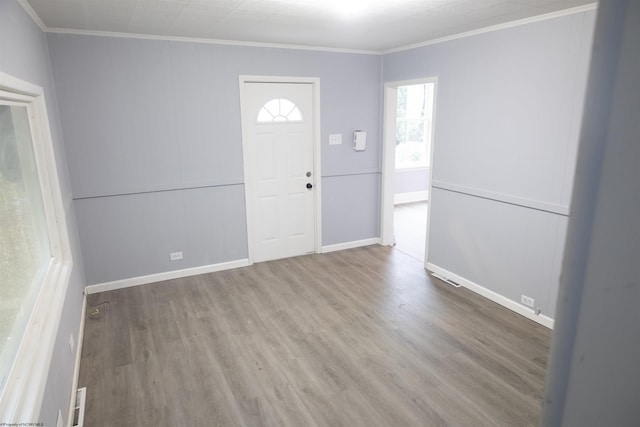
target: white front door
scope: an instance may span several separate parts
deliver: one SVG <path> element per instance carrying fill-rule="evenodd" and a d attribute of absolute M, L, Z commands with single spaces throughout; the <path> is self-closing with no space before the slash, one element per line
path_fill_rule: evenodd
<path fill-rule="evenodd" d="M 315 181 L 313 135 L 314 130 L 313 97 L 313 85 L 302 83 L 262 83 L 244 82 L 242 105 L 243 136 L 245 147 L 245 169 L 247 167 L 249 207 L 248 216 L 251 226 L 250 243 L 255 262 L 295 256 L 313 252 L 315 247 L 315 226 L 314 185 Z"/>

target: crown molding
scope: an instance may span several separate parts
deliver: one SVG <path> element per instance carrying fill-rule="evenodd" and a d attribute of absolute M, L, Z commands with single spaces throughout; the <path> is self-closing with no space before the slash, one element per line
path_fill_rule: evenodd
<path fill-rule="evenodd" d="M 30 16 L 33 21 L 43 32 L 47 32 L 47 28 L 46 26 L 38 15 L 35 11 L 27 1 L 28 0 L 17 0 L 18 4 L 22 6 L 26 13 Z"/>
<path fill-rule="evenodd" d="M 587 5 L 575 7 L 554 12 L 547 13 L 517 20 L 485 27 L 470 31 L 434 39 L 382 51 L 381 54 L 387 54 L 399 52 L 450 41 L 474 36 L 490 32 L 516 27 L 566 16 L 585 12 L 597 9 L 597 3 L 592 3 Z"/>
<path fill-rule="evenodd" d="M 316 51 L 373 55 L 381 55 L 380 51 L 363 50 L 342 48 L 322 47 L 303 45 L 274 43 L 242 41 L 218 39 L 172 36 L 168 36 L 145 34 L 114 32 L 83 30 L 60 28 L 47 28 L 46 32 L 50 33 L 107 37 L 167 41 L 184 42 L 223 45 L 253 47 Z"/>
<path fill-rule="evenodd" d="M 257 42 L 189 37 L 167 36 L 148 34 L 100 31 L 47 27 L 30 5 L 27 0 L 16 0 L 42 31 L 48 33 L 92 36 L 136 39 L 183 42 L 236 46 L 314 51 L 372 55 L 384 55 L 413 49 L 492 32 L 556 18 L 590 11 L 597 9 L 597 3 L 580 6 L 517 20 L 438 38 L 381 51 L 325 47 L 291 44 Z"/>

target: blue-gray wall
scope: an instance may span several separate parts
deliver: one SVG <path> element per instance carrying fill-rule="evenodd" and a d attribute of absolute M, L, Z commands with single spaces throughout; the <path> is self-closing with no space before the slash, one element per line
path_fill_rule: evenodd
<path fill-rule="evenodd" d="M 394 194 L 428 191 L 429 187 L 430 168 L 421 168 L 417 169 L 410 169 L 406 170 L 400 169 L 395 169 L 394 180 Z"/>
<path fill-rule="evenodd" d="M 75 265 L 58 333 L 40 419 L 51 426 L 60 408 L 66 421 L 75 356 L 68 351 L 68 336 L 78 332 L 84 282 L 80 244 L 86 261 L 89 284 L 244 258 L 247 252 L 244 212 L 238 74 L 320 76 L 323 196 L 323 245 L 328 245 L 379 236 L 381 82 L 439 76 L 435 146 L 434 177 L 440 187 L 436 190 L 431 229 L 435 236 L 430 251 L 432 261 L 515 300 L 521 292 L 535 297 L 544 313 L 553 314 L 558 268 L 567 220 L 565 215 L 530 208 L 543 202 L 564 209 L 570 199 L 577 138 L 594 15 L 588 12 L 382 56 L 53 34 L 45 36 L 14 0 L 1 0 L 0 5 L 0 70 L 45 88 Z M 365 153 L 355 153 L 348 144 L 328 146 L 328 134 L 341 133 L 347 142 L 354 128 L 367 130 L 369 145 Z M 185 261 L 169 264 L 168 251 L 184 250 Z M 80 239 L 76 233 L 75 216 L 80 227 Z"/>
<path fill-rule="evenodd" d="M 535 298 L 536 308 L 549 317 L 554 315 L 558 281 L 567 223 L 568 206 L 572 190 L 575 159 L 595 12 L 588 11 L 386 55 L 383 59 L 383 78 L 384 82 L 438 76 L 434 149 L 429 255 L 429 262 L 517 302 L 522 294 Z"/>
<path fill-rule="evenodd" d="M 608 0 L 599 3 L 589 81 L 576 170 L 576 183 L 571 204 L 573 213 L 570 219 L 558 305 L 556 327 L 553 336 L 541 427 L 617 426 L 640 426 L 640 272 L 638 262 L 640 251 L 640 167 L 640 31 L 640 2 L 633 0 Z"/>
<path fill-rule="evenodd" d="M 63 421 L 66 423 L 71 395 L 75 355 L 70 352 L 68 342 L 71 333 L 76 341 L 81 318 L 82 296 L 84 288 L 84 281 L 81 256 L 78 239 L 70 185 L 66 169 L 65 154 L 55 92 L 53 83 L 45 34 L 37 27 L 19 4 L 13 0 L 1 0 L 0 5 L 0 71 L 45 88 L 44 89 L 52 135 L 68 229 L 70 233 L 74 265 L 58 331 L 45 392 L 40 419 L 27 421 L 42 421 L 47 426 L 55 426 L 58 409 L 62 411 Z"/>
<path fill-rule="evenodd" d="M 323 246 L 379 236 L 381 57 L 374 55 L 103 37 L 50 34 L 49 43 L 63 129 L 68 150 L 68 161 L 88 284 L 93 284 L 168 271 L 247 258 L 239 89 L 239 74 L 320 77 L 321 92 Z M 341 133 L 347 142 L 355 129 L 367 130 L 369 143 L 366 152 L 356 152 L 347 144 L 328 146 L 328 134 Z M 170 251 L 184 251 L 183 261 L 169 262 Z"/>

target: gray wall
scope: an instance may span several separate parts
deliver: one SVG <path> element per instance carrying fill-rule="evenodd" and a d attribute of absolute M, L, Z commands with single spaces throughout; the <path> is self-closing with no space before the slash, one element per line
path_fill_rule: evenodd
<path fill-rule="evenodd" d="M 576 174 L 576 178 L 558 306 L 545 394 L 542 426 L 640 426 L 640 282 L 638 259 L 640 252 L 640 191 L 640 142 L 640 1 L 613 1 L 600 2 Z"/>
<path fill-rule="evenodd" d="M 40 86 L 44 88 L 55 153 L 58 169 L 68 228 L 70 233 L 74 265 L 54 348 L 40 419 L 23 421 L 42 421 L 47 426 L 55 426 L 58 409 L 62 410 L 63 419 L 66 424 L 71 394 L 75 355 L 70 352 L 68 344 L 70 333 L 76 341 L 81 316 L 82 296 L 84 285 L 82 262 L 77 235 L 74 210 L 72 206 L 71 189 L 66 169 L 65 156 L 59 117 L 49 60 L 46 37 L 15 0 L 1 0 L 0 5 L 0 71 Z"/>
<path fill-rule="evenodd" d="M 51 34 L 48 39 L 67 149 L 68 160 L 88 283 L 92 284 L 246 258 L 247 253 L 238 75 L 242 74 L 320 77 L 321 98 L 323 246 L 379 236 L 381 57 L 369 55 L 86 36 Z M 355 128 L 368 131 L 368 149 L 364 152 L 354 152 L 348 143 L 328 146 L 328 134 L 341 133 L 347 142 Z M 183 261 L 169 262 L 169 251 L 184 251 Z"/>
<path fill-rule="evenodd" d="M 521 293 L 536 299 L 536 306 L 544 315 L 553 316 L 566 225 L 585 84 L 595 13 L 591 11 L 552 19 L 387 55 L 383 59 L 384 82 L 438 76 L 433 169 L 433 192 L 431 196 L 431 230 L 428 261 L 519 303 Z"/>
<path fill-rule="evenodd" d="M 430 168 L 421 168 L 419 169 L 412 169 L 406 170 L 400 169 L 396 169 L 394 176 L 394 194 L 407 193 L 413 192 L 428 191 L 429 187 L 429 180 Z"/>

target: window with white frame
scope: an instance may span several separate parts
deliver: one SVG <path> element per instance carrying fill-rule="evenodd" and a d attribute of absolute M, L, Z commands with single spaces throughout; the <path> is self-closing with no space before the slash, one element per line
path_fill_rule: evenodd
<path fill-rule="evenodd" d="M 402 86 L 398 87 L 397 96 L 396 148 L 395 165 L 397 169 L 424 168 L 429 166 L 433 103 L 434 83 L 427 83 Z"/>
<path fill-rule="evenodd" d="M 4 386 L 19 345 L 45 273 L 51 260 L 51 250 L 38 173 L 29 126 L 26 105 L 10 105 L 0 100 L 0 293 L 2 297 L 0 301 L 0 387 Z"/>
<path fill-rule="evenodd" d="M 41 88 L 0 72 L 0 412 L 3 423 L 37 422 L 49 367 L 72 265 L 69 243 L 44 98 Z"/>

